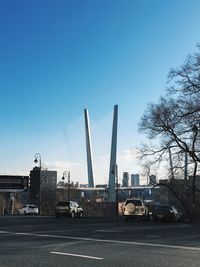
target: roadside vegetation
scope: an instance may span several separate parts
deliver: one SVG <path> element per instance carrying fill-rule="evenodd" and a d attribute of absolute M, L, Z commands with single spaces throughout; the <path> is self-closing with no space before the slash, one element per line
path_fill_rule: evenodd
<path fill-rule="evenodd" d="M 149 141 L 141 147 L 141 157 L 145 163 L 145 167 L 150 177 L 152 166 L 158 168 L 164 162 L 168 162 L 168 173 L 162 178 L 168 181 L 160 185 L 171 191 L 180 203 L 191 220 L 200 219 L 200 185 L 199 177 L 200 170 L 199 166 L 200 160 L 200 45 L 197 45 L 197 52 L 188 56 L 182 66 L 176 69 L 171 69 L 168 75 L 168 85 L 164 96 L 159 99 L 157 103 L 149 103 L 139 123 L 139 132 L 145 134 Z M 180 187 L 176 182 L 179 178 L 184 181 Z"/>

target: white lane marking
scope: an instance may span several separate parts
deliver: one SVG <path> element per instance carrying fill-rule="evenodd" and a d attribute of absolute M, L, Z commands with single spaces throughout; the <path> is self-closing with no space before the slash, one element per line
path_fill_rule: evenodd
<path fill-rule="evenodd" d="M 104 229 L 106 230 L 103 229 L 101 230 L 96 230 L 93 232 L 99 232 L 112 233 L 122 233 L 122 231 L 118 230 L 111 230 L 107 229 L 109 230 Z"/>
<path fill-rule="evenodd" d="M 57 252 L 53 252 L 55 251 L 49 253 L 54 254 L 55 254 L 68 256 L 77 257 L 85 258 L 99 260 L 104 260 L 104 258 L 102 258 L 91 256 L 76 254 L 67 253 Z"/>
<path fill-rule="evenodd" d="M 111 243 L 128 245 L 142 246 L 155 247 L 163 248 L 178 249 L 189 250 L 200 251 L 200 247 L 193 247 L 174 245 L 168 245 L 164 244 L 140 242 L 128 241 L 111 240 L 103 239 L 88 238 L 73 236 L 67 236 L 53 235 L 41 234 L 33 233 L 15 232 L 1 231 L 0 234 L 2 233 L 5 234 L 20 235 L 27 236 L 44 237 L 51 238 L 66 239 L 84 241 L 90 241 L 94 242 Z"/>

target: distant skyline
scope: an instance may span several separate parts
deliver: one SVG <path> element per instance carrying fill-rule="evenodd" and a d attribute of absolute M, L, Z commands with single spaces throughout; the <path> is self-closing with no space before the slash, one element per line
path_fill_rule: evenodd
<path fill-rule="evenodd" d="M 123 172 L 136 173 L 141 173 L 140 165 L 135 156 L 137 149 L 145 137 L 137 133 L 138 123 L 149 102 L 157 102 L 159 98 L 165 91 L 168 72 L 171 67 L 179 67 L 184 61 L 187 55 L 195 51 L 196 44 L 200 42 L 199 30 L 200 26 L 200 0 L 171 0 L 167 1 L 153 0 L 133 0 L 121 1 L 117 0 L 85 1 L 52 0 L 18 1 L 11 0 L 0 2 L 0 94 L 1 98 L 0 113 L 0 123 L 1 127 L 0 136 L 0 174 L 21 174 L 28 175 L 30 170 L 34 165 L 34 153 L 41 153 L 43 166 L 50 169 L 57 170 L 59 180 L 63 171 L 70 170 L 73 182 L 87 183 L 87 170 L 83 111 L 86 107 L 90 113 L 91 130 L 94 159 L 94 178 L 96 184 L 108 182 L 109 162 L 111 139 L 113 108 L 115 104 L 119 104 L 118 147 L 118 162 L 120 180 Z"/>

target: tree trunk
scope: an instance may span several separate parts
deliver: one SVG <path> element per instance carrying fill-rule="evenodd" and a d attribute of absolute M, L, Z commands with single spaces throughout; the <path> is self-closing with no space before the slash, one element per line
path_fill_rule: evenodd
<path fill-rule="evenodd" d="M 195 162 L 194 165 L 195 163 L 194 170 L 192 180 L 192 221 L 196 220 L 195 219 L 196 209 L 196 203 L 197 205 L 196 200 L 196 180 L 197 164 L 198 164 L 195 160 Z"/>

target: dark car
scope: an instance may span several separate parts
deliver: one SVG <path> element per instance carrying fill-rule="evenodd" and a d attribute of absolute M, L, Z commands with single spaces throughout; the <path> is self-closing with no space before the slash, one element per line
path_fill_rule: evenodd
<path fill-rule="evenodd" d="M 61 201 L 56 204 L 55 213 L 56 217 L 64 216 L 69 217 L 73 217 L 71 218 L 77 217 L 83 218 L 83 209 L 79 206 L 77 202 L 71 201 Z"/>
<path fill-rule="evenodd" d="M 173 206 L 169 205 L 156 205 L 152 207 L 151 214 L 153 221 L 157 221 L 159 220 L 164 221 L 168 221 L 172 222 L 179 221 L 180 219 L 180 214 L 178 210 Z"/>

